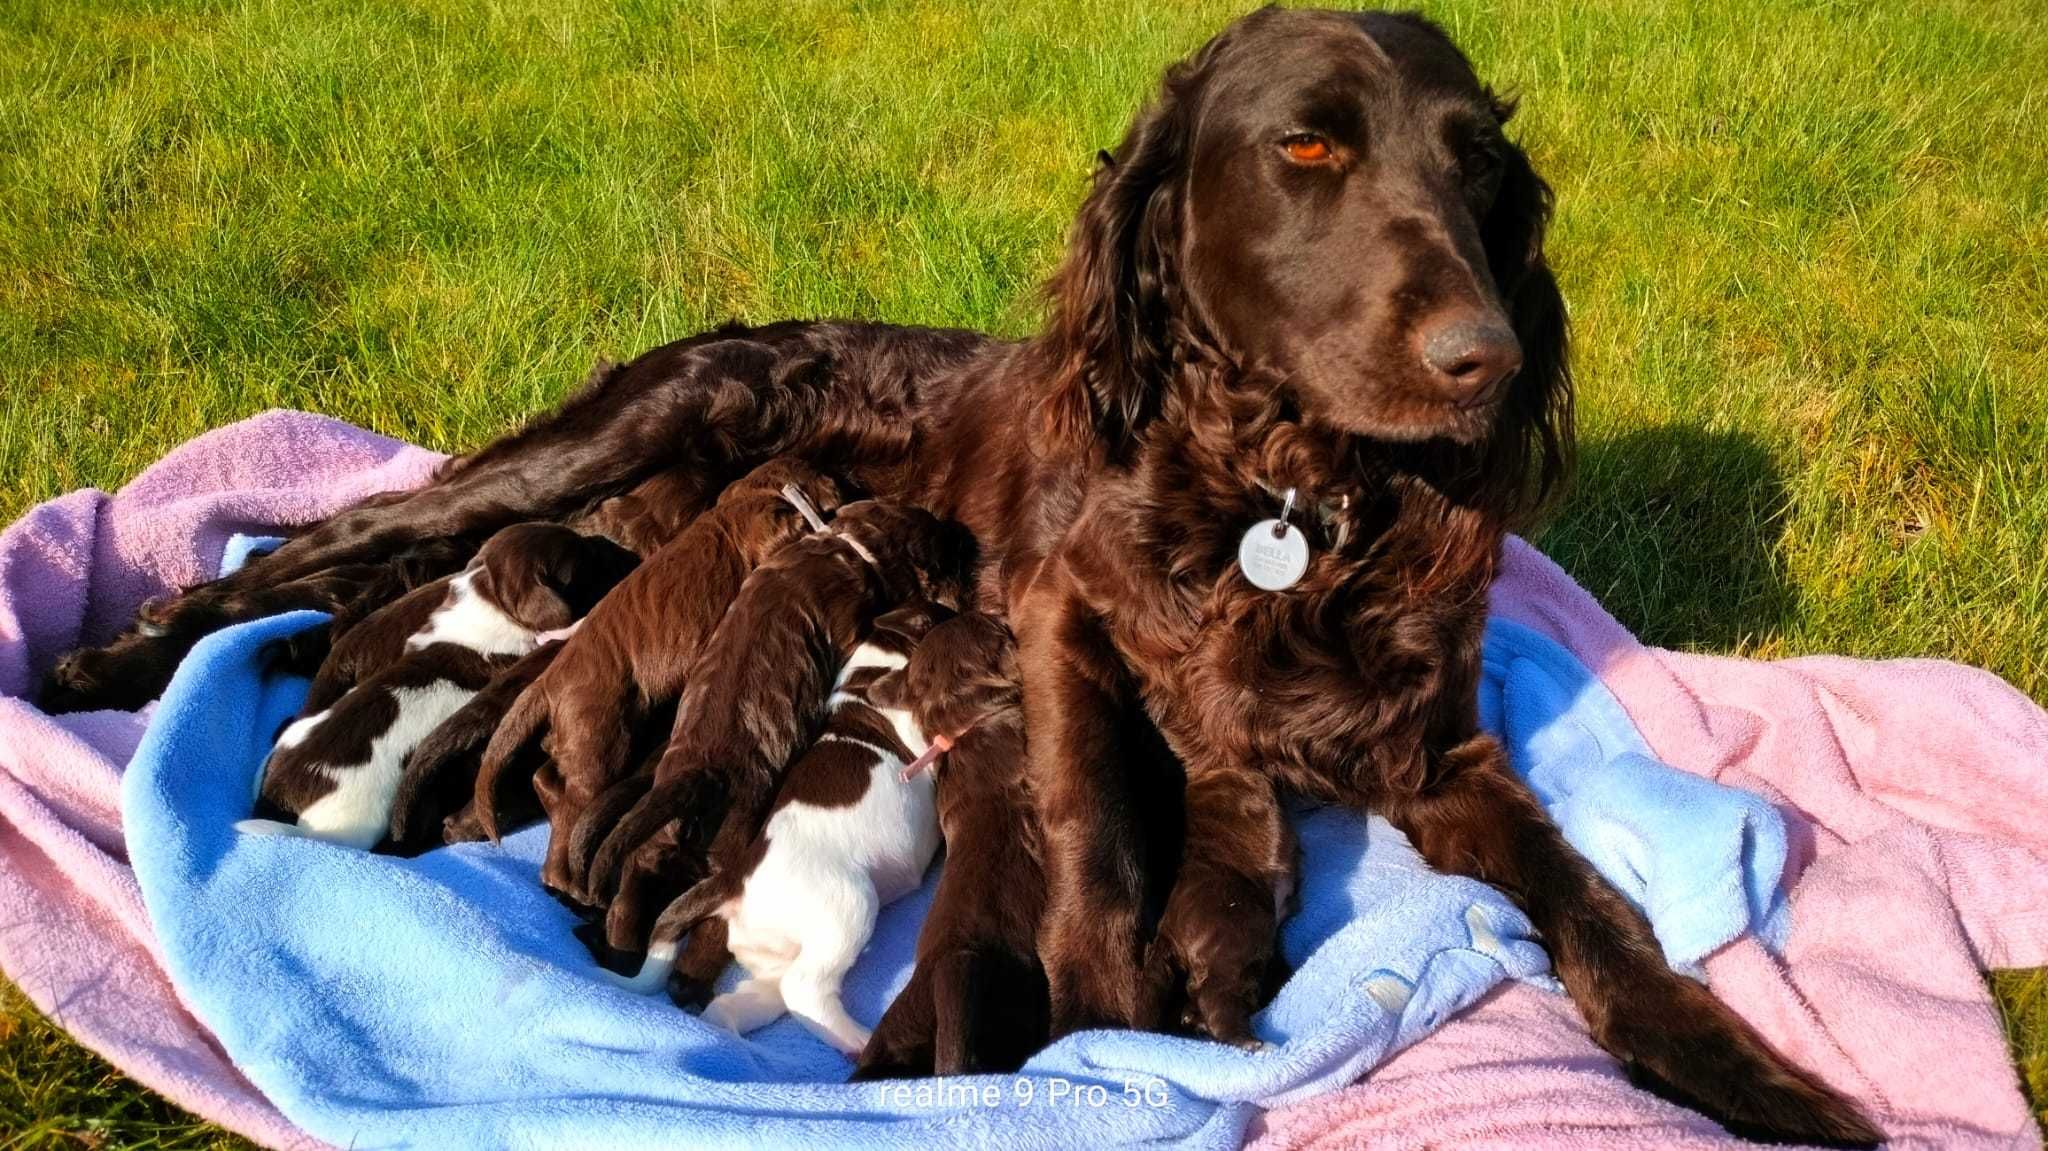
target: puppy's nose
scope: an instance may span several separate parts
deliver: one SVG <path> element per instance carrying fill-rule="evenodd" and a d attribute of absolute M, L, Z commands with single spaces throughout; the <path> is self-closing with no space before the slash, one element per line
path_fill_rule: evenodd
<path fill-rule="evenodd" d="M 1494 399 L 1500 386 L 1517 372 L 1522 364 L 1522 350 L 1513 330 L 1498 315 L 1466 314 L 1438 323 L 1422 334 L 1421 357 L 1441 388 L 1457 402 L 1467 404 L 1483 403 Z"/>

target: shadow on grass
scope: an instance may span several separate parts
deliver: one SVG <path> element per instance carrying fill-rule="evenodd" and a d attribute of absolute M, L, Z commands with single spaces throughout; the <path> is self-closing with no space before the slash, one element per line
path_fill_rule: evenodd
<path fill-rule="evenodd" d="M 1785 581 L 1777 544 L 1786 502 L 1783 479 L 1770 453 L 1749 433 L 1667 425 L 1582 443 L 1578 480 L 1555 520 L 1534 540 L 1643 641 L 1660 646 L 1712 651 L 1751 650 L 1781 635 L 1797 608 L 1797 591 Z"/>

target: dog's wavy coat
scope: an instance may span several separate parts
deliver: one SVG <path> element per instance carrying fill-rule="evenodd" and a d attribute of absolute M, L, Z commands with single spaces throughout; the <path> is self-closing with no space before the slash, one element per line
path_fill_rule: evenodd
<path fill-rule="evenodd" d="M 1015 345 L 966 334 L 859 324 L 787 324 L 710 334 L 648 353 L 546 419 L 475 454 L 422 492 L 343 513 L 174 609 L 161 637 L 132 634 L 66 662 L 54 686 L 73 703 L 106 671 L 188 643 L 240 592 L 518 518 L 567 514 L 667 467 L 718 477 L 783 453 L 830 465 L 876 496 L 909 500 L 970 526 L 981 544 L 980 603 L 1005 613 L 1018 640 L 1034 794 L 1045 838 L 1047 905 L 1039 936 L 1057 1032 L 1097 1023 L 1148 1025 L 1143 963 L 1157 920 L 1143 894 L 1154 849 L 1125 766 L 1132 748 L 1163 734 L 1218 823 L 1187 828 L 1187 860 L 1241 892 L 1259 918 L 1276 919 L 1277 788 L 1385 813 L 1437 867 L 1495 883 L 1528 910 L 1597 1040 L 1642 1079 L 1746 1134 L 1858 1145 L 1877 1133 L 1841 1095 L 1786 1061 L 1702 987 L 1667 970 L 1644 919 L 1571 850 L 1477 724 L 1475 696 L 1485 599 L 1504 536 L 1561 488 L 1572 442 L 1563 309 L 1542 249 L 1550 192 L 1502 130 L 1512 105 L 1490 94 L 1443 32 L 1415 15 L 1264 10 L 1237 21 L 1179 67 L 1097 175 L 1050 291 L 1046 330 Z M 1251 588 L 1234 563 L 1243 532 L 1278 513 L 1290 488 L 1314 557 L 1299 584 L 1279 592 Z M 1203 1025 L 1235 1032 L 1250 979 L 1205 974 Z"/>

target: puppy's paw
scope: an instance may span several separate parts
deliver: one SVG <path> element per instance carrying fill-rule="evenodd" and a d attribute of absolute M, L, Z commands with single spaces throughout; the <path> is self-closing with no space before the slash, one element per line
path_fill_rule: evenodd
<path fill-rule="evenodd" d="M 459 811 L 446 817 L 443 822 L 443 839 L 446 844 L 481 842 L 488 839 L 472 807 L 466 807 Z"/>
<path fill-rule="evenodd" d="M 266 677 L 287 676 L 314 678 L 331 650 L 329 624 L 321 624 L 265 644 L 259 653 L 259 664 Z"/>

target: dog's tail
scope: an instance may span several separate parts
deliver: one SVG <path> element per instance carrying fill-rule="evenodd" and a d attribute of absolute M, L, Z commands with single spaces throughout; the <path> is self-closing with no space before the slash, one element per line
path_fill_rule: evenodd
<path fill-rule="evenodd" d="M 518 696 L 498 724 L 485 748 L 474 784 L 473 809 L 480 828 L 493 844 L 500 841 L 498 786 L 507 769 L 517 761 L 532 769 L 535 760 L 527 751 L 542 735 L 552 716 L 549 694 L 537 684 L 529 684 Z"/>
<path fill-rule="evenodd" d="M 719 872 L 705 878 L 669 904 L 658 919 L 651 933 L 646 958 L 639 973 L 631 978 L 606 971 L 607 976 L 627 990 L 637 994 L 651 994 L 666 988 L 684 938 L 702 922 L 721 911 L 739 895 L 743 882 L 730 872 Z"/>

